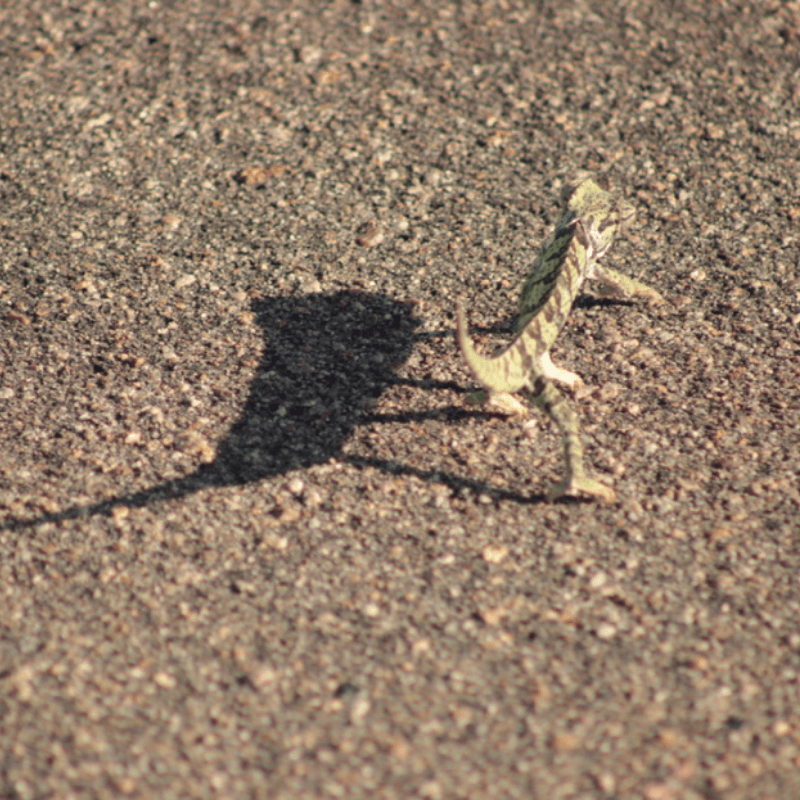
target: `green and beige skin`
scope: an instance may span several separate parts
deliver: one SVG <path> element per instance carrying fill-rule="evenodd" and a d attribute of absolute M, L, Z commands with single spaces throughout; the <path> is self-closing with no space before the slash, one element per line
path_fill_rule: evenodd
<path fill-rule="evenodd" d="M 525 413 L 527 408 L 511 395 L 520 392 L 532 402 L 542 407 L 557 424 L 563 436 L 566 465 L 566 477 L 546 493 L 548 501 L 567 495 L 589 494 L 609 503 L 615 500 L 613 489 L 587 475 L 577 416 L 552 381 L 557 381 L 577 390 L 583 383 L 578 375 L 555 366 L 550 359 L 549 350 L 566 322 L 570 310 L 585 280 L 598 280 L 620 296 L 641 296 L 656 302 L 663 302 L 658 292 L 635 280 L 600 265 L 598 261 L 609 249 L 621 226 L 635 215 L 631 205 L 613 198 L 588 177 L 568 182 L 561 195 L 566 206 L 553 235 L 543 246 L 526 280 L 521 293 L 516 337 L 502 352 L 493 357 L 485 357 L 478 353 L 468 333 L 465 312 L 460 303 L 457 309 L 458 342 L 465 359 L 476 380 L 485 388 L 489 403 L 505 413 Z"/>

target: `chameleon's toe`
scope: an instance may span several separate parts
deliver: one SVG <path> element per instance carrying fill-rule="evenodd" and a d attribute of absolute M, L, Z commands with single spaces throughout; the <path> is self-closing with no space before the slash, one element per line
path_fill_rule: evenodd
<path fill-rule="evenodd" d="M 657 291 L 649 287 L 644 286 L 643 289 L 637 290 L 638 295 L 655 304 L 663 304 L 665 301 L 664 297 Z"/>
<path fill-rule="evenodd" d="M 599 481 L 584 476 L 578 477 L 574 476 L 565 479 L 554 486 L 546 493 L 546 498 L 549 502 L 565 496 L 576 496 L 582 494 L 587 494 L 598 498 L 606 504 L 614 503 L 616 496 L 614 490 Z"/>

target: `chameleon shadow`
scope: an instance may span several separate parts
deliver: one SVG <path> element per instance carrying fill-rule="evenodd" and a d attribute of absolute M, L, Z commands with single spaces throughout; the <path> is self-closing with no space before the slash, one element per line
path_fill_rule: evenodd
<path fill-rule="evenodd" d="M 252 301 L 251 309 L 265 337 L 263 354 L 247 400 L 237 420 L 216 448 L 214 460 L 188 475 L 134 493 L 120 495 L 95 504 L 78 505 L 31 519 L 6 519 L 0 529 L 20 529 L 46 522 L 55 522 L 110 512 L 116 506 L 140 507 L 179 498 L 207 488 L 246 484 L 341 456 L 341 447 L 356 425 L 369 415 L 372 405 L 387 386 L 398 381 L 392 369 L 406 361 L 415 340 L 414 332 L 418 323 L 412 318 L 410 305 L 378 294 L 356 291 L 342 291 L 331 295 L 313 294 L 296 297 L 269 297 Z"/>
<path fill-rule="evenodd" d="M 217 449 L 215 461 L 202 470 L 207 485 L 218 486 L 256 482 L 273 475 L 327 461 L 341 454 L 341 446 L 387 386 L 397 381 L 393 369 L 405 362 L 410 354 L 417 324 L 411 316 L 410 305 L 376 294 L 344 290 L 333 295 L 314 294 L 296 298 L 270 298 L 254 301 L 252 310 L 265 336 L 264 354 L 241 415 Z"/>

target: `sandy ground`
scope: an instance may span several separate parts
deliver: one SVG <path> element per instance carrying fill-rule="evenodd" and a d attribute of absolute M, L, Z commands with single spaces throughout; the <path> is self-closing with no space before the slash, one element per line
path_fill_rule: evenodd
<path fill-rule="evenodd" d="M 750 800 L 800 797 L 800 397 L 800 3 L 769 0 L 396 2 L 28 2 L 0 11 L 0 798 L 318 798 Z M 644 280 L 668 298 L 663 306 L 603 299 L 587 286 L 553 352 L 557 363 L 580 373 L 590 388 L 575 399 L 591 469 L 617 491 L 617 503 L 544 502 L 543 492 L 563 471 L 557 431 L 537 410 L 531 427 L 464 402 L 473 384 L 453 344 L 454 301 L 463 297 L 483 352 L 508 339 L 520 283 L 559 212 L 560 174 L 585 169 L 637 208 L 638 218 L 606 258 L 609 266 Z"/>

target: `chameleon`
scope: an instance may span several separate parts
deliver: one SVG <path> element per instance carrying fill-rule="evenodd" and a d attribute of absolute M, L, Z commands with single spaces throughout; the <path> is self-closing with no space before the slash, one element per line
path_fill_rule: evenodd
<path fill-rule="evenodd" d="M 485 389 L 476 396 L 507 414 L 528 412 L 526 406 L 512 395 L 518 392 L 545 411 L 556 423 L 562 435 L 566 468 L 565 477 L 545 493 L 547 501 L 584 493 L 611 504 L 616 499 L 613 489 L 587 474 L 577 416 L 564 395 L 554 386 L 556 381 L 576 390 L 584 384 L 580 376 L 553 365 L 549 351 L 566 322 L 570 310 L 585 280 L 599 280 L 611 293 L 625 297 L 639 296 L 655 302 L 664 302 L 659 292 L 638 281 L 599 264 L 599 260 L 607 253 L 620 229 L 634 217 L 636 211 L 629 203 L 614 198 L 589 177 L 578 175 L 565 183 L 560 197 L 564 208 L 553 233 L 543 244 L 522 287 L 518 309 L 519 313 L 515 337 L 507 347 L 493 357 L 485 357 L 477 351 L 470 337 L 463 303 L 457 303 L 457 340 L 464 358 L 474 377 Z"/>

